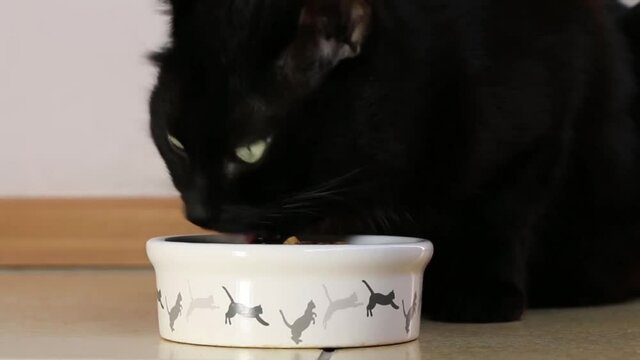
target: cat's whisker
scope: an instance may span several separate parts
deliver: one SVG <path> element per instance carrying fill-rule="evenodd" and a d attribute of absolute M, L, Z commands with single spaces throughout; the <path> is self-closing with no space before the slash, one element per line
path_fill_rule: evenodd
<path fill-rule="evenodd" d="M 346 191 L 350 188 L 347 187 L 339 188 L 336 187 L 344 181 L 353 176 L 362 170 L 362 167 L 351 172 L 346 174 L 329 180 L 307 191 L 295 194 L 284 201 L 293 201 L 303 199 L 323 197 L 328 197 L 335 194 Z"/>
<path fill-rule="evenodd" d="M 308 206 L 304 206 L 289 208 L 283 209 L 280 211 L 284 214 L 288 214 L 303 213 L 317 214 L 318 208 L 313 206 L 307 205 Z"/>
<path fill-rule="evenodd" d="M 298 209 L 300 210 L 292 211 L 288 211 L 288 213 L 293 214 L 304 214 L 314 216 L 318 215 L 318 213 L 310 210 Z"/>
<path fill-rule="evenodd" d="M 359 168 L 346 174 L 335 178 L 333 178 L 315 187 L 315 189 L 321 191 L 328 188 L 331 188 L 331 186 L 336 186 L 334 185 L 339 184 L 344 181 L 351 177 L 360 172 L 363 168 Z"/>
<path fill-rule="evenodd" d="M 349 186 L 345 186 L 344 182 L 348 179 L 363 169 L 357 169 L 349 173 L 326 181 L 317 186 L 302 192 L 297 193 L 272 204 L 262 215 L 263 220 L 259 222 L 262 225 L 274 225 L 272 221 L 277 221 L 287 216 L 300 216 L 317 217 L 321 216 L 321 208 L 326 206 L 327 202 L 348 202 L 348 199 L 342 195 L 353 188 Z M 354 204 L 349 204 L 355 208 L 359 207 Z"/>
<path fill-rule="evenodd" d="M 378 233 L 379 231 L 377 222 L 370 216 L 365 216 L 365 220 L 374 232 Z"/>
<path fill-rule="evenodd" d="M 283 205 L 281 206 L 285 209 L 290 209 L 301 208 L 307 206 L 308 206 L 312 203 L 308 202 L 302 202 L 300 203 L 286 203 Z"/>
<path fill-rule="evenodd" d="M 389 215 L 396 224 L 401 224 L 402 221 L 397 211 L 392 211 L 388 213 L 390 214 Z"/>
<path fill-rule="evenodd" d="M 379 216 L 381 223 L 382 221 L 383 230 L 386 232 L 390 232 L 391 230 L 391 223 L 390 223 L 386 212 L 382 211 L 379 211 Z"/>
<path fill-rule="evenodd" d="M 294 202 L 304 200 L 311 200 L 323 198 L 327 199 L 332 198 L 340 198 L 335 195 L 346 191 L 349 189 L 337 189 L 339 190 L 317 192 L 319 191 L 311 191 L 293 196 L 286 199 L 285 202 Z"/>
<path fill-rule="evenodd" d="M 405 211 L 404 213 L 405 217 L 407 217 L 410 222 L 416 225 L 417 225 L 417 223 L 413 216 L 409 213 L 411 212 Z"/>
<path fill-rule="evenodd" d="M 284 216 L 285 215 L 281 213 L 277 213 L 273 212 L 274 213 L 269 213 L 265 216 L 267 217 L 274 218 L 279 218 Z"/>

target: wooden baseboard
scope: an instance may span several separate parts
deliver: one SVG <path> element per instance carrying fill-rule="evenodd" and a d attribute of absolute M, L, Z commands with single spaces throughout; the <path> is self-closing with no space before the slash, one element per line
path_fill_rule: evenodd
<path fill-rule="evenodd" d="M 166 198 L 158 199 L 0 199 L 0 266 L 10 267 L 85 266 L 110 267 L 144 267 L 149 266 L 145 251 L 145 243 L 149 238 L 162 235 L 200 233 L 204 232 L 187 222 L 182 215 L 180 199 Z"/>

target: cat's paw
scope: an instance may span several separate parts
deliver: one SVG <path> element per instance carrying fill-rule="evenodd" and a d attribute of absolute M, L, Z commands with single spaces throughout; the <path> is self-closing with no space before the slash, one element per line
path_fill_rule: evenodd
<path fill-rule="evenodd" d="M 460 323 L 485 323 L 508 322 L 520 320 L 525 308 L 525 298 L 523 293 L 514 288 L 497 291 L 490 289 L 473 289 L 470 291 L 457 291 L 425 298 L 423 310 L 430 319 L 437 321 Z"/>

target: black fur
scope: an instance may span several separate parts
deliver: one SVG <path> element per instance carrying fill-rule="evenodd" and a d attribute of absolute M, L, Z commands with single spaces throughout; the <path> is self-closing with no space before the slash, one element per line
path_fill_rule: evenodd
<path fill-rule="evenodd" d="M 430 238 L 437 252 L 425 276 L 424 312 L 436 320 L 485 322 L 518 320 L 526 306 L 584 305 L 617 301 L 636 295 L 640 287 L 640 126 L 636 85 L 640 47 L 640 15 L 608 0 L 404 0 L 175 0 L 171 44 L 154 57 L 161 71 L 151 101 L 151 128 L 156 143 L 185 202 L 187 217 L 200 226 L 231 232 L 286 235 L 307 233 L 408 235 Z M 240 164 L 233 149 L 272 135 L 265 157 L 254 165 Z M 180 140 L 185 151 L 171 147 L 166 133 Z M 361 36 L 354 36 L 364 25 L 368 31 Z M 348 12 L 359 7 L 371 12 Z"/>

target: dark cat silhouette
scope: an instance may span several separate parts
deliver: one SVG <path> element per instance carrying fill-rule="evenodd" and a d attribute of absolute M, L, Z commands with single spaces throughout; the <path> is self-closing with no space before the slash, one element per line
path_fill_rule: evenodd
<path fill-rule="evenodd" d="M 614 0 L 548 0 L 526 1 L 482 0 L 439 1 L 435 0 L 164 0 L 171 18 L 170 40 L 153 58 L 159 69 L 149 107 L 153 140 L 184 203 L 186 217 L 198 226 L 223 232 L 253 234 L 258 238 L 274 240 L 306 232 L 320 235 L 377 234 L 430 238 L 438 252 L 425 275 L 423 305 L 425 315 L 446 322 L 491 322 L 519 320 L 526 306 L 575 306 L 621 301 L 640 293 L 640 100 L 640 6 L 629 10 Z"/>
<path fill-rule="evenodd" d="M 342 310 L 350 308 L 355 308 L 363 305 L 363 303 L 358 302 L 358 298 L 355 292 L 346 298 L 340 299 L 333 301 L 330 296 L 327 287 L 323 285 L 324 290 L 327 298 L 329 302 L 329 304 L 323 318 L 323 326 L 326 330 L 327 323 L 331 318 L 336 311 Z"/>
<path fill-rule="evenodd" d="M 192 313 L 197 309 L 209 309 L 214 310 L 220 308 L 214 304 L 214 300 L 212 295 L 202 298 L 194 298 L 192 292 L 191 287 L 189 282 L 188 284 L 189 292 L 191 301 L 188 308 L 186 317 L 188 321 Z"/>
<path fill-rule="evenodd" d="M 292 324 L 288 322 L 282 310 L 279 311 L 286 326 L 290 329 L 292 334 L 291 339 L 297 344 L 302 343 L 301 337 L 302 333 L 312 324 L 315 324 L 315 317 L 318 315 L 313 311 L 316 306 L 313 301 L 309 301 L 306 309 L 303 315 L 299 318 Z"/>
<path fill-rule="evenodd" d="M 182 312 L 182 297 L 181 293 L 178 293 L 174 306 L 169 310 L 169 305 L 168 301 L 165 295 L 165 300 L 170 322 L 170 326 L 172 333 L 174 330 L 174 324 L 178 317 L 181 316 Z"/>
<path fill-rule="evenodd" d="M 390 305 L 395 309 L 399 309 L 398 305 L 394 303 L 395 296 L 395 292 L 393 290 L 389 293 L 385 295 L 384 294 L 376 293 L 374 291 L 366 281 L 362 279 L 362 281 L 366 286 L 371 293 L 367 307 L 367 317 L 373 316 L 372 310 L 378 305 L 385 306 Z"/>
<path fill-rule="evenodd" d="M 158 289 L 157 294 L 157 300 L 160 305 L 163 310 L 164 308 L 164 306 L 162 302 L 162 296 L 161 289 Z"/>
<path fill-rule="evenodd" d="M 417 298 L 417 294 L 415 292 L 414 294 L 413 301 L 411 306 L 408 311 L 405 311 L 405 303 L 403 299 L 402 302 L 402 309 L 405 319 L 405 330 L 407 334 L 409 333 L 410 329 L 411 322 L 416 312 L 418 304 Z"/>
<path fill-rule="evenodd" d="M 249 307 L 239 303 L 236 303 L 231 295 L 224 285 L 223 288 L 230 300 L 230 304 L 228 310 L 225 315 L 225 324 L 232 325 L 231 319 L 237 315 L 240 315 L 247 318 L 252 318 L 256 319 L 259 323 L 265 326 L 270 326 L 267 322 L 260 317 L 263 312 L 261 305 L 253 307 Z"/>

